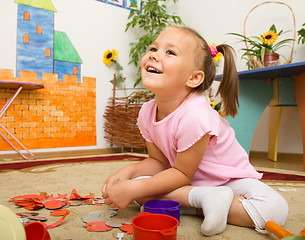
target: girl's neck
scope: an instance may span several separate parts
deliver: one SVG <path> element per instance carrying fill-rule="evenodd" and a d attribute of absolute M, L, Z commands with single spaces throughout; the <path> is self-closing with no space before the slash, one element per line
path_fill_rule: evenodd
<path fill-rule="evenodd" d="M 157 105 L 156 121 L 160 121 L 165 118 L 170 114 L 176 110 L 183 102 L 189 95 L 192 92 L 188 92 L 188 94 L 183 95 L 179 97 L 171 98 L 159 98 L 157 95 L 155 98 Z"/>

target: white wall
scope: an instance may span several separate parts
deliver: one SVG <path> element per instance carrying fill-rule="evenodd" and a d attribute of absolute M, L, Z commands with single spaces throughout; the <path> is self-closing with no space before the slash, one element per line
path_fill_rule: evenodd
<path fill-rule="evenodd" d="M 287 4 L 292 8 L 292 12 L 285 5 L 273 3 L 271 4 L 264 4 L 251 11 L 255 6 L 266 1 L 258 0 L 210 0 L 206 1 L 200 0 L 180 0 L 177 6 L 172 7 L 182 18 L 185 24 L 197 30 L 208 42 L 225 43 L 229 44 L 235 48 L 237 55 L 237 66 L 239 71 L 248 70 L 245 62 L 240 59 L 242 52 L 238 50 L 246 46 L 242 43 L 238 43 L 237 38 L 233 36 L 228 35 L 229 32 L 243 33 L 245 18 L 249 14 L 245 27 L 247 36 L 256 36 L 268 30 L 272 24 L 275 24 L 278 30 L 292 30 L 283 36 L 289 38 L 293 38 L 294 26 L 298 31 L 305 22 L 305 0 L 281 0 L 280 2 Z M 303 153 L 302 142 L 301 127 L 297 107 L 285 107 L 283 113 L 279 133 L 278 152 L 293 153 Z M 268 151 L 268 130 L 269 108 L 267 108 L 258 123 L 252 139 L 250 150 L 257 151 Z M 305 61 L 305 45 L 301 45 L 295 44 L 293 55 L 293 62 Z M 286 56 L 290 56 L 291 52 L 291 48 L 283 48 L 280 53 Z M 293 14 L 295 17 L 295 25 L 293 21 Z M 218 69 L 219 74 L 222 69 Z"/>
<path fill-rule="evenodd" d="M 124 73 L 128 80 L 127 86 L 131 87 L 134 81 L 135 69 L 129 65 L 129 43 L 137 37 L 133 30 L 124 32 L 129 12 L 128 10 L 92 0 L 52 0 L 57 11 L 55 15 L 55 30 L 66 32 L 83 61 L 82 70 L 82 76 L 95 77 L 97 84 L 97 148 L 108 148 L 108 143 L 104 140 L 103 125 L 103 115 L 107 100 L 112 94 L 112 86 L 109 82 L 113 75 L 114 71 L 103 63 L 103 54 L 106 49 L 116 49 L 120 52 L 118 60 L 124 68 Z M 242 33 L 244 20 L 250 9 L 263 1 L 257 0 L 181 0 L 177 4 L 169 3 L 170 12 L 175 12 L 182 17 L 184 23 L 200 32 L 208 42 L 225 43 L 231 44 L 236 49 L 238 70 L 246 70 L 246 64 L 240 60 L 241 53 L 238 49 L 245 46 L 238 44 L 236 38 L 226 34 L 230 32 Z M 0 29 L 1 33 L 0 44 L 0 68 L 16 69 L 16 44 L 17 4 L 12 0 L 0 0 Z M 258 8 L 250 14 L 246 27 L 248 36 L 262 34 L 274 23 L 278 29 L 293 29 L 292 15 L 287 7 L 276 4 L 268 4 Z M 296 106 L 284 109 L 279 138 L 279 152 L 303 153 L 300 122 Z M 259 122 L 254 134 L 250 150 L 261 151 L 267 151 L 268 115 L 268 109 L 266 109 Z M 296 26 L 298 30 L 304 22 L 305 4 L 304 0 L 282 0 L 292 7 L 296 20 Z M 305 45 L 295 45 L 293 62 L 305 61 Z M 282 54 L 289 55 L 288 47 Z M 222 72 L 218 68 L 218 73 Z"/>

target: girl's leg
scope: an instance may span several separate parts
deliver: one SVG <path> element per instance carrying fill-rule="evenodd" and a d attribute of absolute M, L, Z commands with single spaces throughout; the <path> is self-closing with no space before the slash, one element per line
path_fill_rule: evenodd
<path fill-rule="evenodd" d="M 225 228 L 224 221 L 234 225 L 249 227 L 253 227 L 258 231 L 262 233 L 268 233 L 265 229 L 265 222 L 272 220 L 276 222 L 280 225 L 284 224 L 288 215 L 288 205 L 285 199 L 276 191 L 267 185 L 256 179 L 240 179 L 228 183 L 224 186 L 231 188 L 235 196 L 232 201 L 231 195 L 227 189 L 223 190 L 222 187 L 201 187 L 185 186 L 163 196 L 154 199 L 166 199 L 180 202 L 183 207 L 191 207 L 203 210 L 203 214 L 205 217 L 202 226 L 202 230 L 203 234 L 211 236 L 222 232 Z M 207 227 L 203 227 L 207 223 L 215 221 L 215 222 L 220 221 L 218 225 L 220 228 L 215 228 L 213 224 L 207 231 Z M 228 218 L 224 220 L 225 215 L 217 214 L 217 209 L 226 214 L 228 213 Z M 208 214 L 213 217 L 206 218 Z M 145 201 L 153 199 L 144 199 Z M 227 209 L 228 204 L 230 209 Z M 189 211 L 194 213 L 196 211 Z"/>
<path fill-rule="evenodd" d="M 202 233 L 207 236 L 212 236 L 220 233 L 224 231 L 226 227 L 228 214 L 234 195 L 231 189 L 227 187 L 223 186 L 217 187 L 203 187 L 184 186 L 172 192 L 154 199 L 164 199 L 177 201 L 181 203 L 182 207 L 188 208 L 193 207 L 192 211 L 196 214 L 196 209 L 202 209 L 203 214 L 204 218 L 201 228 Z M 137 200 L 137 202 L 142 203 L 152 199 L 143 199 L 141 200 Z"/>
<path fill-rule="evenodd" d="M 241 196 L 234 196 L 228 215 L 228 219 L 227 221 L 228 223 L 233 225 L 245 227 L 249 227 L 254 228 L 254 224 L 251 218 L 241 203 L 245 198 Z"/>
<path fill-rule="evenodd" d="M 181 207 L 190 208 L 190 206 L 188 202 L 188 197 L 189 191 L 194 187 L 192 186 L 184 186 L 174 191 L 164 195 L 160 196 L 156 196 L 154 197 L 137 200 L 135 201 L 138 203 L 142 205 L 146 202 L 152 200 L 169 200 L 176 201 L 181 203 Z"/>
<path fill-rule="evenodd" d="M 202 186 L 198 187 L 195 187 L 190 190 L 188 197 L 188 201 L 190 206 L 199 209 L 201 208 L 204 216 L 203 222 L 201 226 L 201 231 L 204 235 L 208 236 L 212 236 L 221 233 L 225 230 L 227 223 L 228 214 L 234 195 L 233 191 L 229 188 L 225 186 L 215 187 Z"/>
<path fill-rule="evenodd" d="M 236 197 L 235 197 L 229 212 L 228 223 L 241 226 L 247 226 L 251 225 L 251 221 L 249 221 L 249 217 L 251 219 L 256 230 L 262 233 L 268 233 L 265 229 L 265 223 L 272 220 L 276 222 L 280 225 L 284 224 L 288 215 L 288 205 L 285 199 L 276 191 L 272 188 L 260 181 L 255 179 L 242 179 L 228 182 L 226 186 L 232 189 Z"/>

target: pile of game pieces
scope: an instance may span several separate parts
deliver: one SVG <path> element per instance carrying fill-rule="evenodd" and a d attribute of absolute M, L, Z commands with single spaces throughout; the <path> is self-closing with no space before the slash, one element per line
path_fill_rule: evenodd
<path fill-rule="evenodd" d="M 109 208 L 109 209 L 90 212 L 79 217 L 83 218 L 82 219 L 85 224 L 86 222 L 86 227 L 88 231 L 108 231 L 112 229 L 113 228 L 118 228 L 125 232 L 128 235 L 133 233 L 133 228 L 131 224 L 131 220 L 130 216 L 124 216 L 124 212 L 119 212 L 115 209 L 113 209 Z"/>
<path fill-rule="evenodd" d="M 11 201 L 15 202 L 15 205 L 22 207 L 29 211 L 36 210 L 43 208 L 50 209 L 48 210 L 53 210 L 51 213 L 52 216 L 61 216 L 63 217 L 53 224 L 47 226 L 48 229 L 56 227 L 63 221 L 70 212 L 66 208 L 70 206 L 78 206 L 82 204 L 98 205 L 102 205 L 104 203 L 104 199 L 100 198 L 94 198 L 94 194 L 90 194 L 86 196 L 80 196 L 74 188 L 68 198 L 68 194 L 59 194 L 55 198 L 52 193 L 50 196 L 47 193 L 43 192 L 39 194 L 32 194 L 22 195 L 16 196 L 10 199 Z M 44 221 L 48 220 L 45 217 L 33 212 L 22 212 L 17 214 L 25 225 L 31 221 Z"/>
<path fill-rule="evenodd" d="M 32 221 L 39 221 L 44 222 L 48 219 L 36 212 L 31 211 L 36 210 L 43 208 L 50 210 L 54 210 L 49 215 L 56 216 L 61 216 L 63 217 L 56 222 L 47 226 L 48 229 L 56 227 L 61 224 L 70 212 L 67 208 L 71 206 L 79 206 L 83 204 L 96 205 L 100 205 L 104 204 L 104 198 L 95 198 L 93 193 L 86 196 L 80 196 L 74 188 L 68 198 L 68 194 L 58 194 L 56 198 L 52 193 L 49 197 L 48 193 L 43 192 L 39 194 L 29 194 L 16 196 L 10 199 L 12 201 L 18 206 L 22 207 L 32 212 L 21 212 L 17 214 L 24 225 Z M 114 228 L 118 228 L 128 235 L 133 233 L 133 228 L 131 224 L 132 217 L 123 214 L 125 212 L 120 212 L 116 209 L 108 208 L 100 208 L 102 210 L 90 212 L 81 216 L 87 230 L 96 232 L 99 231 L 108 231 Z M 122 239 L 125 233 L 118 233 L 118 238 Z"/>

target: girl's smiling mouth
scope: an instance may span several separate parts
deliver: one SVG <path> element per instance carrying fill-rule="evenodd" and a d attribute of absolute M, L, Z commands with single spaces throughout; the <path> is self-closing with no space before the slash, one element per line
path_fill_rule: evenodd
<path fill-rule="evenodd" d="M 147 72 L 158 74 L 162 74 L 163 73 L 159 70 L 151 66 L 149 66 L 146 68 Z"/>

